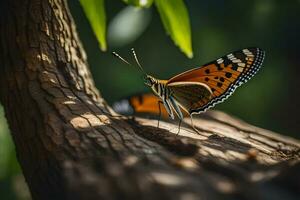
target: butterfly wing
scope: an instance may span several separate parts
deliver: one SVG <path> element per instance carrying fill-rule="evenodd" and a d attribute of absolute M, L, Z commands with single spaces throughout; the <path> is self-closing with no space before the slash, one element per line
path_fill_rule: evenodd
<path fill-rule="evenodd" d="M 188 113 L 191 113 L 192 110 L 196 109 L 205 105 L 211 100 L 212 96 L 212 92 L 210 88 L 205 84 L 197 82 L 173 82 L 175 83 L 171 83 L 167 86 L 170 92 L 170 98 L 174 98 L 176 102 L 180 105 L 180 107 Z"/>
<path fill-rule="evenodd" d="M 152 93 L 143 93 L 145 94 L 140 94 L 131 96 L 127 98 L 122 99 L 114 103 L 113 104 L 112 106 L 115 111 L 121 114 L 129 115 L 136 114 L 141 113 L 139 114 L 144 114 L 159 115 L 159 108 L 158 101 L 159 103 L 159 98 Z M 167 118 L 168 114 L 164 106 L 161 103 L 160 107 L 161 111 L 161 115 L 163 118 Z"/>
<path fill-rule="evenodd" d="M 212 96 L 210 100 L 204 104 L 199 105 L 196 109 L 195 105 L 189 112 L 190 114 L 202 112 L 218 103 L 222 102 L 230 96 L 238 86 L 248 81 L 251 77 L 255 75 L 260 68 L 263 62 L 265 54 L 264 51 L 258 48 L 247 48 L 242 50 L 234 52 L 222 57 L 199 68 L 193 69 L 178 75 L 170 79 L 167 83 L 168 86 L 175 83 L 184 82 L 192 82 L 203 83 L 207 85 L 212 92 Z M 191 99 L 184 101 L 193 101 Z"/>

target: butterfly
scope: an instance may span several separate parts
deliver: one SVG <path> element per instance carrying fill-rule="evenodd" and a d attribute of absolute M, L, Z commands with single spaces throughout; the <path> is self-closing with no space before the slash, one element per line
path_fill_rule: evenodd
<path fill-rule="evenodd" d="M 191 117 L 192 127 L 199 134 L 193 123 L 193 115 L 203 112 L 217 104 L 222 102 L 230 96 L 234 92 L 236 88 L 246 82 L 256 74 L 260 68 L 263 62 L 266 53 L 260 48 L 255 47 L 253 48 L 246 48 L 226 55 L 204 65 L 187 71 L 177 75 L 167 80 L 161 80 L 145 73 L 138 60 L 134 48 L 132 51 L 137 64 L 140 69 L 143 73 L 144 83 L 151 88 L 152 92 L 158 99 L 158 107 L 163 104 L 168 116 L 173 119 L 177 116 L 179 119 L 179 129 L 185 113 L 186 113 Z M 112 53 L 126 63 L 130 65 L 130 63 L 114 52 Z M 148 105 L 148 109 L 137 106 L 133 108 L 138 108 L 145 111 L 147 110 L 151 110 Z M 150 102 L 150 98 L 145 100 Z"/>

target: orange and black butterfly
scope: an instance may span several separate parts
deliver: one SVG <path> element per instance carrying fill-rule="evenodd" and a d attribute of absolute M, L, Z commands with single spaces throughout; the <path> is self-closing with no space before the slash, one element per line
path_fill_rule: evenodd
<path fill-rule="evenodd" d="M 161 102 L 169 115 L 173 120 L 175 115 L 177 115 L 181 122 L 184 116 L 184 112 L 190 115 L 192 121 L 192 115 L 201 113 L 212 107 L 216 104 L 222 102 L 230 96 L 235 90 L 239 86 L 246 82 L 257 73 L 263 62 L 265 55 L 264 51 L 259 48 L 246 48 L 241 50 L 233 52 L 218 59 L 202 66 L 179 74 L 167 80 L 159 80 L 145 73 L 142 68 L 133 49 L 132 49 L 136 62 L 144 74 L 144 81 L 146 85 L 150 87 L 157 99 L 156 102 Z M 145 107 L 138 106 L 133 99 L 132 106 L 135 111 L 139 109 L 145 111 L 151 110 L 149 105 Z M 149 101 L 153 103 L 153 96 L 149 96 L 152 100 L 145 98 L 145 102 Z M 117 54 L 112 53 L 128 64 L 130 64 Z M 198 132 L 194 126 L 192 127 Z"/>

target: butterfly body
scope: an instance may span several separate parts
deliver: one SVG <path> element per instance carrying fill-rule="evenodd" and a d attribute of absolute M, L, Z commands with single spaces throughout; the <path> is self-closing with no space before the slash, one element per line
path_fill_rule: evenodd
<path fill-rule="evenodd" d="M 150 75 L 146 75 L 144 79 L 145 80 L 145 84 L 151 88 L 153 92 L 160 100 L 163 104 L 167 112 L 172 119 L 174 119 L 174 112 L 181 121 L 184 115 L 183 112 L 190 113 L 189 107 L 192 107 L 195 102 L 185 102 L 181 101 L 183 97 L 188 98 L 193 98 L 192 96 L 194 95 L 198 101 L 205 101 L 203 100 L 209 101 L 212 97 L 212 92 L 208 86 L 202 83 L 196 82 L 185 82 L 183 81 L 174 83 L 170 83 L 166 80 L 161 80 L 157 79 Z"/>
<path fill-rule="evenodd" d="M 145 85 L 149 86 L 152 90 L 155 95 L 162 98 L 166 93 L 167 92 L 166 90 L 166 86 L 167 80 L 161 80 L 157 79 L 150 75 L 145 75 L 144 80 Z"/>

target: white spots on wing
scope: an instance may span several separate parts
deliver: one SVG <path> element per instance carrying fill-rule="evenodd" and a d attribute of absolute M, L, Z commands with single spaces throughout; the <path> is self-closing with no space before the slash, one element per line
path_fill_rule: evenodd
<path fill-rule="evenodd" d="M 251 52 L 247 49 L 243 49 L 243 53 L 247 56 L 250 57 L 254 57 L 253 53 Z"/>
<path fill-rule="evenodd" d="M 248 49 L 243 49 L 243 52 L 246 54 L 251 53 Z"/>
<path fill-rule="evenodd" d="M 220 57 L 217 61 L 218 64 L 220 64 L 224 62 L 225 61 L 221 58 Z"/>
<path fill-rule="evenodd" d="M 232 59 L 232 62 L 235 63 L 240 63 L 243 62 L 239 59 Z"/>
<path fill-rule="evenodd" d="M 230 60 L 235 59 L 234 55 L 231 53 L 232 54 L 228 54 L 227 56 Z"/>
<path fill-rule="evenodd" d="M 244 67 L 243 69 L 243 67 L 239 67 L 238 66 L 237 71 L 242 72 L 243 72 Z"/>
<path fill-rule="evenodd" d="M 241 67 L 245 67 L 246 64 L 242 62 L 241 62 L 237 64 L 239 65 L 237 66 Z"/>
<path fill-rule="evenodd" d="M 241 63 L 242 61 L 241 60 L 237 58 L 231 53 L 232 54 L 228 54 L 227 57 L 234 63 Z"/>

